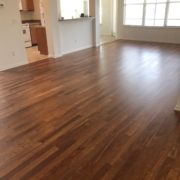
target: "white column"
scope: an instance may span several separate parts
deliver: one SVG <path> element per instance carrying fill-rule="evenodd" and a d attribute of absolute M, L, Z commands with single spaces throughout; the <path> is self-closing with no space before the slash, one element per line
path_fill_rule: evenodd
<path fill-rule="evenodd" d="M 54 58 L 61 57 L 62 55 L 61 37 L 61 32 L 59 18 L 59 13 L 58 8 L 59 4 L 57 0 L 44 0 L 44 8 L 45 14 L 46 28 L 47 38 L 48 44 L 49 56 Z"/>
<path fill-rule="evenodd" d="M 93 24 L 93 42 L 95 43 L 93 43 L 95 47 L 99 46 L 100 44 L 100 23 L 99 25 L 100 11 L 99 12 L 100 1 L 98 0 L 89 0 L 90 12 L 90 16 L 91 16 L 95 17 Z"/>

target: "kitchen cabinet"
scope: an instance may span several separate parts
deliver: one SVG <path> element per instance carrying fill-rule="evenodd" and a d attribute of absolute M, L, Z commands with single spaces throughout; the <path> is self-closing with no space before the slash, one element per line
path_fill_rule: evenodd
<path fill-rule="evenodd" d="M 37 39 L 36 30 L 36 26 L 32 26 L 30 27 L 30 31 L 31 37 L 32 45 L 37 45 Z"/>
<path fill-rule="evenodd" d="M 38 27 L 42 24 L 39 22 L 31 22 L 29 23 L 30 27 L 30 31 L 31 37 L 32 45 L 37 45 L 37 32 L 36 31 L 37 27 Z"/>
<path fill-rule="evenodd" d="M 38 26 L 40 27 L 36 27 L 36 34 L 37 40 L 38 50 L 39 50 L 41 54 L 48 55 L 48 48 L 47 43 L 46 32 L 46 28 L 42 26 Z"/>
<path fill-rule="evenodd" d="M 19 0 L 19 9 L 22 11 L 34 11 L 34 4 L 33 0 Z"/>

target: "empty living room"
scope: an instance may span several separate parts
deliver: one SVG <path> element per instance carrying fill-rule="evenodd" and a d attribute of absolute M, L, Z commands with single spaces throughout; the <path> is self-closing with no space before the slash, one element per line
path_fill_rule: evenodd
<path fill-rule="evenodd" d="M 180 180 L 180 174 L 180 0 L 0 0 L 0 140 L 0 179 L 5 180 L 110 180 Z M 29 62 L 29 55 L 35 59 Z"/>

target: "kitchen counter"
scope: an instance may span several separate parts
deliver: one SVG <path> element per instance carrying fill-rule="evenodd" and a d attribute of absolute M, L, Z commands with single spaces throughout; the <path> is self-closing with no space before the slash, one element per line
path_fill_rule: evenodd
<path fill-rule="evenodd" d="M 84 20 L 82 21 L 87 20 L 92 20 L 96 18 L 94 17 L 81 17 L 83 18 L 79 18 L 69 19 L 59 19 L 60 22 L 69 21 L 79 21 Z"/>
<path fill-rule="evenodd" d="M 28 23 L 31 24 L 38 23 L 36 24 L 41 24 L 41 20 L 24 20 L 23 19 L 22 24 Z"/>

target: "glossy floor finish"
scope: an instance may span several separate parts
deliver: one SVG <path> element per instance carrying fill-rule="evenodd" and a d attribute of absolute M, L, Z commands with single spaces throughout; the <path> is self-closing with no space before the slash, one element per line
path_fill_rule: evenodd
<path fill-rule="evenodd" d="M 180 119 L 174 110 L 180 90 L 180 46 L 176 45 L 157 44 L 122 41 L 118 41 L 96 48 L 90 49 L 67 55 L 57 60 L 49 59 L 0 73 L 0 179 L 24 179 L 77 180 L 102 179 L 109 180 L 113 179 L 122 180 L 139 180 L 168 179 L 175 180 L 180 178 Z"/>

